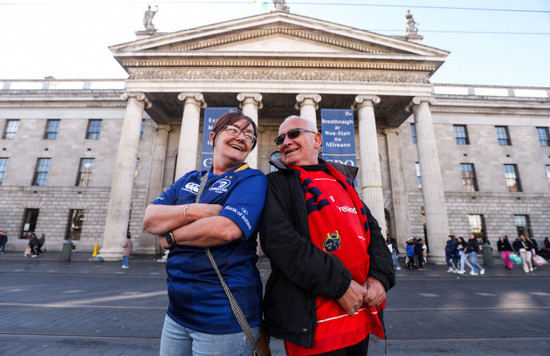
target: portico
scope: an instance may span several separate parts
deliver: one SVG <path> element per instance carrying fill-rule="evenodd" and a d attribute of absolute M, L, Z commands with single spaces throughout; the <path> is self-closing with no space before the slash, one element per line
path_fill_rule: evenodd
<path fill-rule="evenodd" d="M 129 74 L 126 86 L 128 101 L 109 205 L 109 211 L 100 255 L 105 259 L 120 259 L 122 251 L 119 247 L 125 235 L 133 180 L 128 178 L 133 174 L 137 157 L 132 145 L 139 140 L 139 131 L 135 127 L 146 111 L 158 126 L 153 160 L 155 164 L 150 173 L 147 197 L 155 197 L 172 182 L 190 170 L 199 168 L 203 108 L 208 107 L 239 107 L 259 125 L 259 143 L 249 158 L 250 165 L 269 173 L 269 157 L 278 150 L 273 142 L 279 124 L 289 115 L 300 115 L 320 126 L 319 108 L 355 109 L 357 163 L 360 169 L 357 190 L 387 234 L 385 211 L 392 210 L 394 235 L 402 244 L 410 234 L 410 222 L 407 216 L 407 198 L 398 162 L 400 158 L 397 130 L 412 114 L 418 130 L 418 157 L 423 178 L 423 192 L 427 236 L 434 255 L 441 255 L 449 231 L 436 143 L 431 119 L 430 106 L 433 102 L 430 77 L 444 61 L 448 52 L 423 45 L 404 38 L 390 37 L 289 13 L 285 11 L 275 11 L 270 13 L 173 33 L 159 34 L 132 42 L 111 47 L 114 56 Z M 173 175 L 167 176 L 166 159 L 167 145 L 170 140 L 177 140 L 177 159 Z M 388 150 L 390 184 L 384 185 L 380 154 L 381 149 Z"/>

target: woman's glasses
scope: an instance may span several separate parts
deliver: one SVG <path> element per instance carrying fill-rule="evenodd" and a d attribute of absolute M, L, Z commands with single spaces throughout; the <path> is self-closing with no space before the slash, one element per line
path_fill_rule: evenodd
<path fill-rule="evenodd" d="M 317 132 L 301 128 L 296 128 L 291 130 L 284 134 L 282 134 L 276 137 L 274 141 L 275 141 L 276 145 L 282 145 L 284 141 L 286 136 L 291 139 L 294 139 L 300 136 L 301 132 L 316 133 L 318 133 Z"/>
<path fill-rule="evenodd" d="M 228 125 L 224 127 L 224 130 L 231 136 L 236 137 L 240 134 L 242 133 L 245 140 L 246 141 L 250 143 L 254 143 L 255 142 L 257 138 L 254 134 L 249 132 L 245 132 L 239 129 L 239 128 L 232 125 Z"/>

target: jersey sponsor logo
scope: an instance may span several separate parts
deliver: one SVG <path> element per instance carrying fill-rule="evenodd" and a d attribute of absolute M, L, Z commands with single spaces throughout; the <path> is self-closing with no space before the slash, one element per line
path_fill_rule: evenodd
<path fill-rule="evenodd" d="M 337 232 L 327 234 L 327 237 L 323 243 L 323 250 L 328 253 L 330 253 L 334 252 L 339 248 L 341 244 L 341 241 L 338 230 Z"/>
<path fill-rule="evenodd" d="M 195 194 L 198 192 L 199 188 L 199 184 L 191 182 L 189 182 L 180 190 L 182 190 Z"/>
<path fill-rule="evenodd" d="M 231 180 L 227 179 L 220 179 L 215 182 L 212 185 L 209 189 L 209 191 L 212 191 L 219 194 L 226 193 L 231 183 Z"/>
<path fill-rule="evenodd" d="M 338 206 L 338 208 L 341 212 L 346 213 L 350 213 L 357 214 L 357 210 L 353 207 L 345 206 Z"/>

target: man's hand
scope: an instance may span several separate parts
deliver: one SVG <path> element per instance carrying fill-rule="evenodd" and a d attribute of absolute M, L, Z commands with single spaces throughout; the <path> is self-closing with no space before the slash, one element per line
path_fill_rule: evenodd
<path fill-rule="evenodd" d="M 353 316 L 359 309 L 362 305 L 365 298 L 367 294 L 367 289 L 363 286 L 356 282 L 357 281 L 352 280 L 350 285 L 344 295 L 336 301 L 339 303 L 339 304 L 346 312 L 349 316 Z"/>
<path fill-rule="evenodd" d="M 377 307 L 385 300 L 386 296 L 386 292 L 384 287 L 380 281 L 373 277 L 369 276 L 363 286 L 368 290 L 362 301 L 371 307 Z"/>

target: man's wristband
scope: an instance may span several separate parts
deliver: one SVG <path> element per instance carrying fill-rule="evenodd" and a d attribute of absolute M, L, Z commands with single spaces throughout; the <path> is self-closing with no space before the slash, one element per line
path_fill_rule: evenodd
<path fill-rule="evenodd" d="M 183 210 L 185 221 L 186 219 L 186 223 L 188 224 L 190 223 L 187 217 L 186 213 L 189 208 L 189 204 L 185 204 L 187 205 L 184 205 L 183 209 L 185 210 Z"/>
<path fill-rule="evenodd" d="M 173 233 L 170 231 L 165 235 L 166 241 L 169 246 L 168 245 L 168 249 L 172 249 L 174 247 L 175 243 L 175 239 Z"/>

